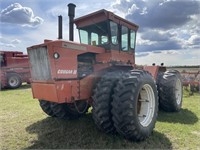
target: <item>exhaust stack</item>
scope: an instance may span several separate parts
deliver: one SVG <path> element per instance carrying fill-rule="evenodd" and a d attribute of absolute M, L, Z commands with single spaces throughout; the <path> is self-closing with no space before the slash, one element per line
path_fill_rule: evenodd
<path fill-rule="evenodd" d="M 62 15 L 58 16 L 58 39 L 62 39 L 63 38 L 63 34 L 62 31 L 63 33 L 62 24 L 62 16 L 60 16 Z"/>
<path fill-rule="evenodd" d="M 74 40 L 74 24 L 75 10 L 76 5 L 72 3 L 71 3 L 69 4 L 68 5 L 68 9 L 69 23 L 69 40 L 72 41 Z"/>

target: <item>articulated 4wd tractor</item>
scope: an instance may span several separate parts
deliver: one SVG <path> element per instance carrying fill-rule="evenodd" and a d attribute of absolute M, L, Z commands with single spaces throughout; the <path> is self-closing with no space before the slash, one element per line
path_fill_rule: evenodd
<path fill-rule="evenodd" d="M 182 84 L 179 72 L 175 71 L 166 71 L 166 67 L 162 66 L 147 66 L 140 70 L 136 68 L 135 61 L 135 49 L 137 25 L 126 20 L 106 10 L 101 10 L 79 18 L 74 20 L 75 4 L 69 4 L 69 41 L 62 40 L 62 16 L 59 16 L 59 39 L 54 41 L 46 40 L 42 44 L 33 46 L 28 48 L 28 53 L 30 61 L 32 84 L 31 82 L 33 97 L 39 99 L 40 105 L 44 112 L 50 116 L 65 119 L 72 119 L 77 118 L 85 114 L 92 105 L 92 113 L 94 121 L 99 129 L 107 133 L 112 133 L 116 131 L 127 139 L 139 141 L 148 137 L 152 132 L 155 126 L 158 110 L 158 103 L 160 108 L 166 111 L 180 111 L 182 103 Z M 75 23 L 79 31 L 80 39 L 80 43 L 73 42 L 73 24 Z"/>

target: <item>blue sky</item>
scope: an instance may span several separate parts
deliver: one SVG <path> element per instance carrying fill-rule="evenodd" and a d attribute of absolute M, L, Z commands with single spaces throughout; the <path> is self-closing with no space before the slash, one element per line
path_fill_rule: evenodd
<path fill-rule="evenodd" d="M 122 17 L 139 25 L 140 27 L 137 36 L 136 59 L 136 64 L 150 65 L 153 63 L 159 64 L 163 62 L 167 65 L 200 65 L 200 1 L 192 0 L 115 0 L 111 1 L 105 0 L 98 1 L 94 0 L 86 0 L 88 1 L 78 0 L 69 1 L 61 0 L 22 0 L 18 1 L 14 0 L 0 0 L 0 50 L 16 50 L 26 52 L 26 48 L 35 44 L 42 43 L 44 39 L 49 39 L 53 40 L 57 38 L 57 16 L 61 14 L 64 18 L 63 26 L 64 30 L 64 39 L 68 40 L 68 27 L 67 4 L 71 2 L 76 4 L 76 18 L 101 9 L 106 9 L 113 12 Z M 75 30 L 75 41 L 79 42 L 78 32 Z"/>

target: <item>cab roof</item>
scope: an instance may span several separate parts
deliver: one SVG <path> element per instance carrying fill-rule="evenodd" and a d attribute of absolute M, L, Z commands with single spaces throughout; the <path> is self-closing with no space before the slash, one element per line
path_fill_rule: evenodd
<path fill-rule="evenodd" d="M 104 9 L 97 11 L 87 15 L 81 17 L 74 20 L 75 25 L 76 23 L 77 28 L 80 28 L 95 24 L 101 22 L 108 20 L 110 20 L 118 24 L 123 25 L 129 28 L 129 29 L 136 30 L 140 27 L 139 26 L 133 23 L 118 16 L 111 12 Z"/>

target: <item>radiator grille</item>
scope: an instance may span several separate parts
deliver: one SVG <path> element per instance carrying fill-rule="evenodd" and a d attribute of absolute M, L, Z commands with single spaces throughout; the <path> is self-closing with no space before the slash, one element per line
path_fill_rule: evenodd
<path fill-rule="evenodd" d="M 28 53 L 32 69 L 31 76 L 32 74 L 32 80 L 50 80 L 51 78 L 50 64 L 49 63 L 48 56 L 47 47 L 41 47 L 33 49 L 32 49 L 28 51 Z"/>

